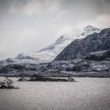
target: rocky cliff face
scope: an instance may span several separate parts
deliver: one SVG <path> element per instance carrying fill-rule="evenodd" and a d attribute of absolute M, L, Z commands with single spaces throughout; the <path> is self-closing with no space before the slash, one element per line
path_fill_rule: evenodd
<path fill-rule="evenodd" d="M 99 33 L 94 33 L 90 35 L 89 35 L 85 38 L 81 39 L 77 39 L 74 41 L 63 50 L 55 59 L 56 60 L 72 60 L 76 58 L 80 58 L 87 55 L 91 52 L 102 51 L 102 50 L 106 50 L 110 49 L 110 28 L 107 28 L 103 30 Z"/>

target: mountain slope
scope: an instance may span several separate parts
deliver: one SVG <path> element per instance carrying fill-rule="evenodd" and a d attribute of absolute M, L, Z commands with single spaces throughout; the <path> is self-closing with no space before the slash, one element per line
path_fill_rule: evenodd
<path fill-rule="evenodd" d="M 78 39 L 74 41 L 69 45 L 57 56 L 55 60 L 72 60 L 76 58 L 79 58 L 83 56 L 86 56 L 88 53 L 98 51 L 106 50 L 110 49 L 110 28 L 108 28 L 103 30 L 99 33 L 94 33 L 90 35 L 89 34 L 86 38 L 80 39 L 78 41 Z"/>
<path fill-rule="evenodd" d="M 50 62 L 55 59 L 56 56 L 69 44 L 76 39 L 78 39 L 86 37 L 86 36 L 95 32 L 99 32 L 101 30 L 92 26 L 87 26 L 85 27 L 80 29 L 76 29 L 74 30 L 70 33 L 65 34 L 60 37 L 52 44 L 48 46 L 48 47 L 41 50 L 37 52 L 28 53 L 24 53 L 18 54 L 18 56 L 14 58 L 9 58 L 4 61 L 0 61 L 0 65 L 16 64 L 35 64 L 47 62 Z"/>
<path fill-rule="evenodd" d="M 62 35 L 62 36 L 55 41 L 56 42 L 52 44 L 48 46 L 48 47 L 41 50 L 37 52 L 31 54 L 33 55 L 30 56 L 33 56 L 35 58 L 40 59 L 38 60 L 49 62 L 55 59 L 56 56 L 69 44 L 76 39 L 78 39 L 86 37 L 86 36 L 95 32 L 99 32 L 101 30 L 92 26 L 87 26 L 85 27 L 80 29 L 76 29 L 74 30 L 70 33 Z"/>

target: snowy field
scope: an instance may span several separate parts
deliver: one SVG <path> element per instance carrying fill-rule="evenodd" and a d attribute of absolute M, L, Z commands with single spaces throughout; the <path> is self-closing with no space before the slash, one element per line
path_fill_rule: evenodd
<path fill-rule="evenodd" d="M 16 85 L 20 87 L 20 89 L 12 90 L 11 88 L 10 90 L 0 89 L 0 110 L 110 110 L 110 78 L 76 78 L 77 82 L 19 82 L 15 81 L 15 85 Z"/>

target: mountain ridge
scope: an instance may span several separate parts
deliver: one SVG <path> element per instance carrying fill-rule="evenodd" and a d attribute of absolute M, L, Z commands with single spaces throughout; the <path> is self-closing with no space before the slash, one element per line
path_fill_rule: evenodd
<path fill-rule="evenodd" d="M 87 26 L 83 28 L 77 29 L 76 29 L 69 33 L 67 33 L 58 38 L 54 43 L 45 48 L 44 48 L 37 52 L 31 55 L 33 56 L 33 57 L 44 61 L 46 60 L 48 62 L 54 60 L 57 55 L 68 45 L 73 41 L 76 39 L 78 39 L 86 37 L 86 36 L 95 32 L 100 32 L 101 29 L 99 29 L 90 25 Z"/>
<path fill-rule="evenodd" d="M 56 60 L 73 60 L 73 59 L 81 57 L 87 55 L 88 53 L 98 51 L 110 49 L 110 28 L 108 28 L 101 30 L 100 33 L 94 33 L 87 36 L 86 38 L 80 39 L 79 40 L 77 39 L 68 45 L 55 59 Z"/>
<path fill-rule="evenodd" d="M 53 61 L 58 54 L 69 44 L 77 38 L 79 39 L 82 38 L 86 37 L 86 36 L 95 32 L 100 32 L 100 29 L 97 28 L 90 25 L 87 26 L 83 28 L 77 29 L 76 29 L 69 33 L 64 34 L 60 37 L 53 43 L 45 48 L 44 48 L 37 52 L 27 53 L 23 53 L 19 54 L 14 58 L 9 58 L 4 61 L 1 61 L 1 65 L 2 63 L 5 64 L 9 64 L 12 63 L 10 64 L 14 63 L 12 64 L 18 63 L 16 64 L 25 63 L 29 63 L 33 64 L 37 63 L 35 64 L 41 63 L 45 63 Z"/>

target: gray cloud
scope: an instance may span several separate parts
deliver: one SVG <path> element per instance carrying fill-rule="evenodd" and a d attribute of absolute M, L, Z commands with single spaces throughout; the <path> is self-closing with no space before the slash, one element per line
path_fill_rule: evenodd
<path fill-rule="evenodd" d="M 25 52 L 36 51 L 48 45 L 58 38 L 58 36 L 71 30 L 75 28 L 75 27 L 79 27 L 91 24 L 92 25 L 99 27 L 109 27 L 110 25 L 110 20 L 109 22 L 110 16 L 110 0 L 0 0 L 0 57 L 3 58 L 14 56 L 17 54 L 21 52 Z"/>

